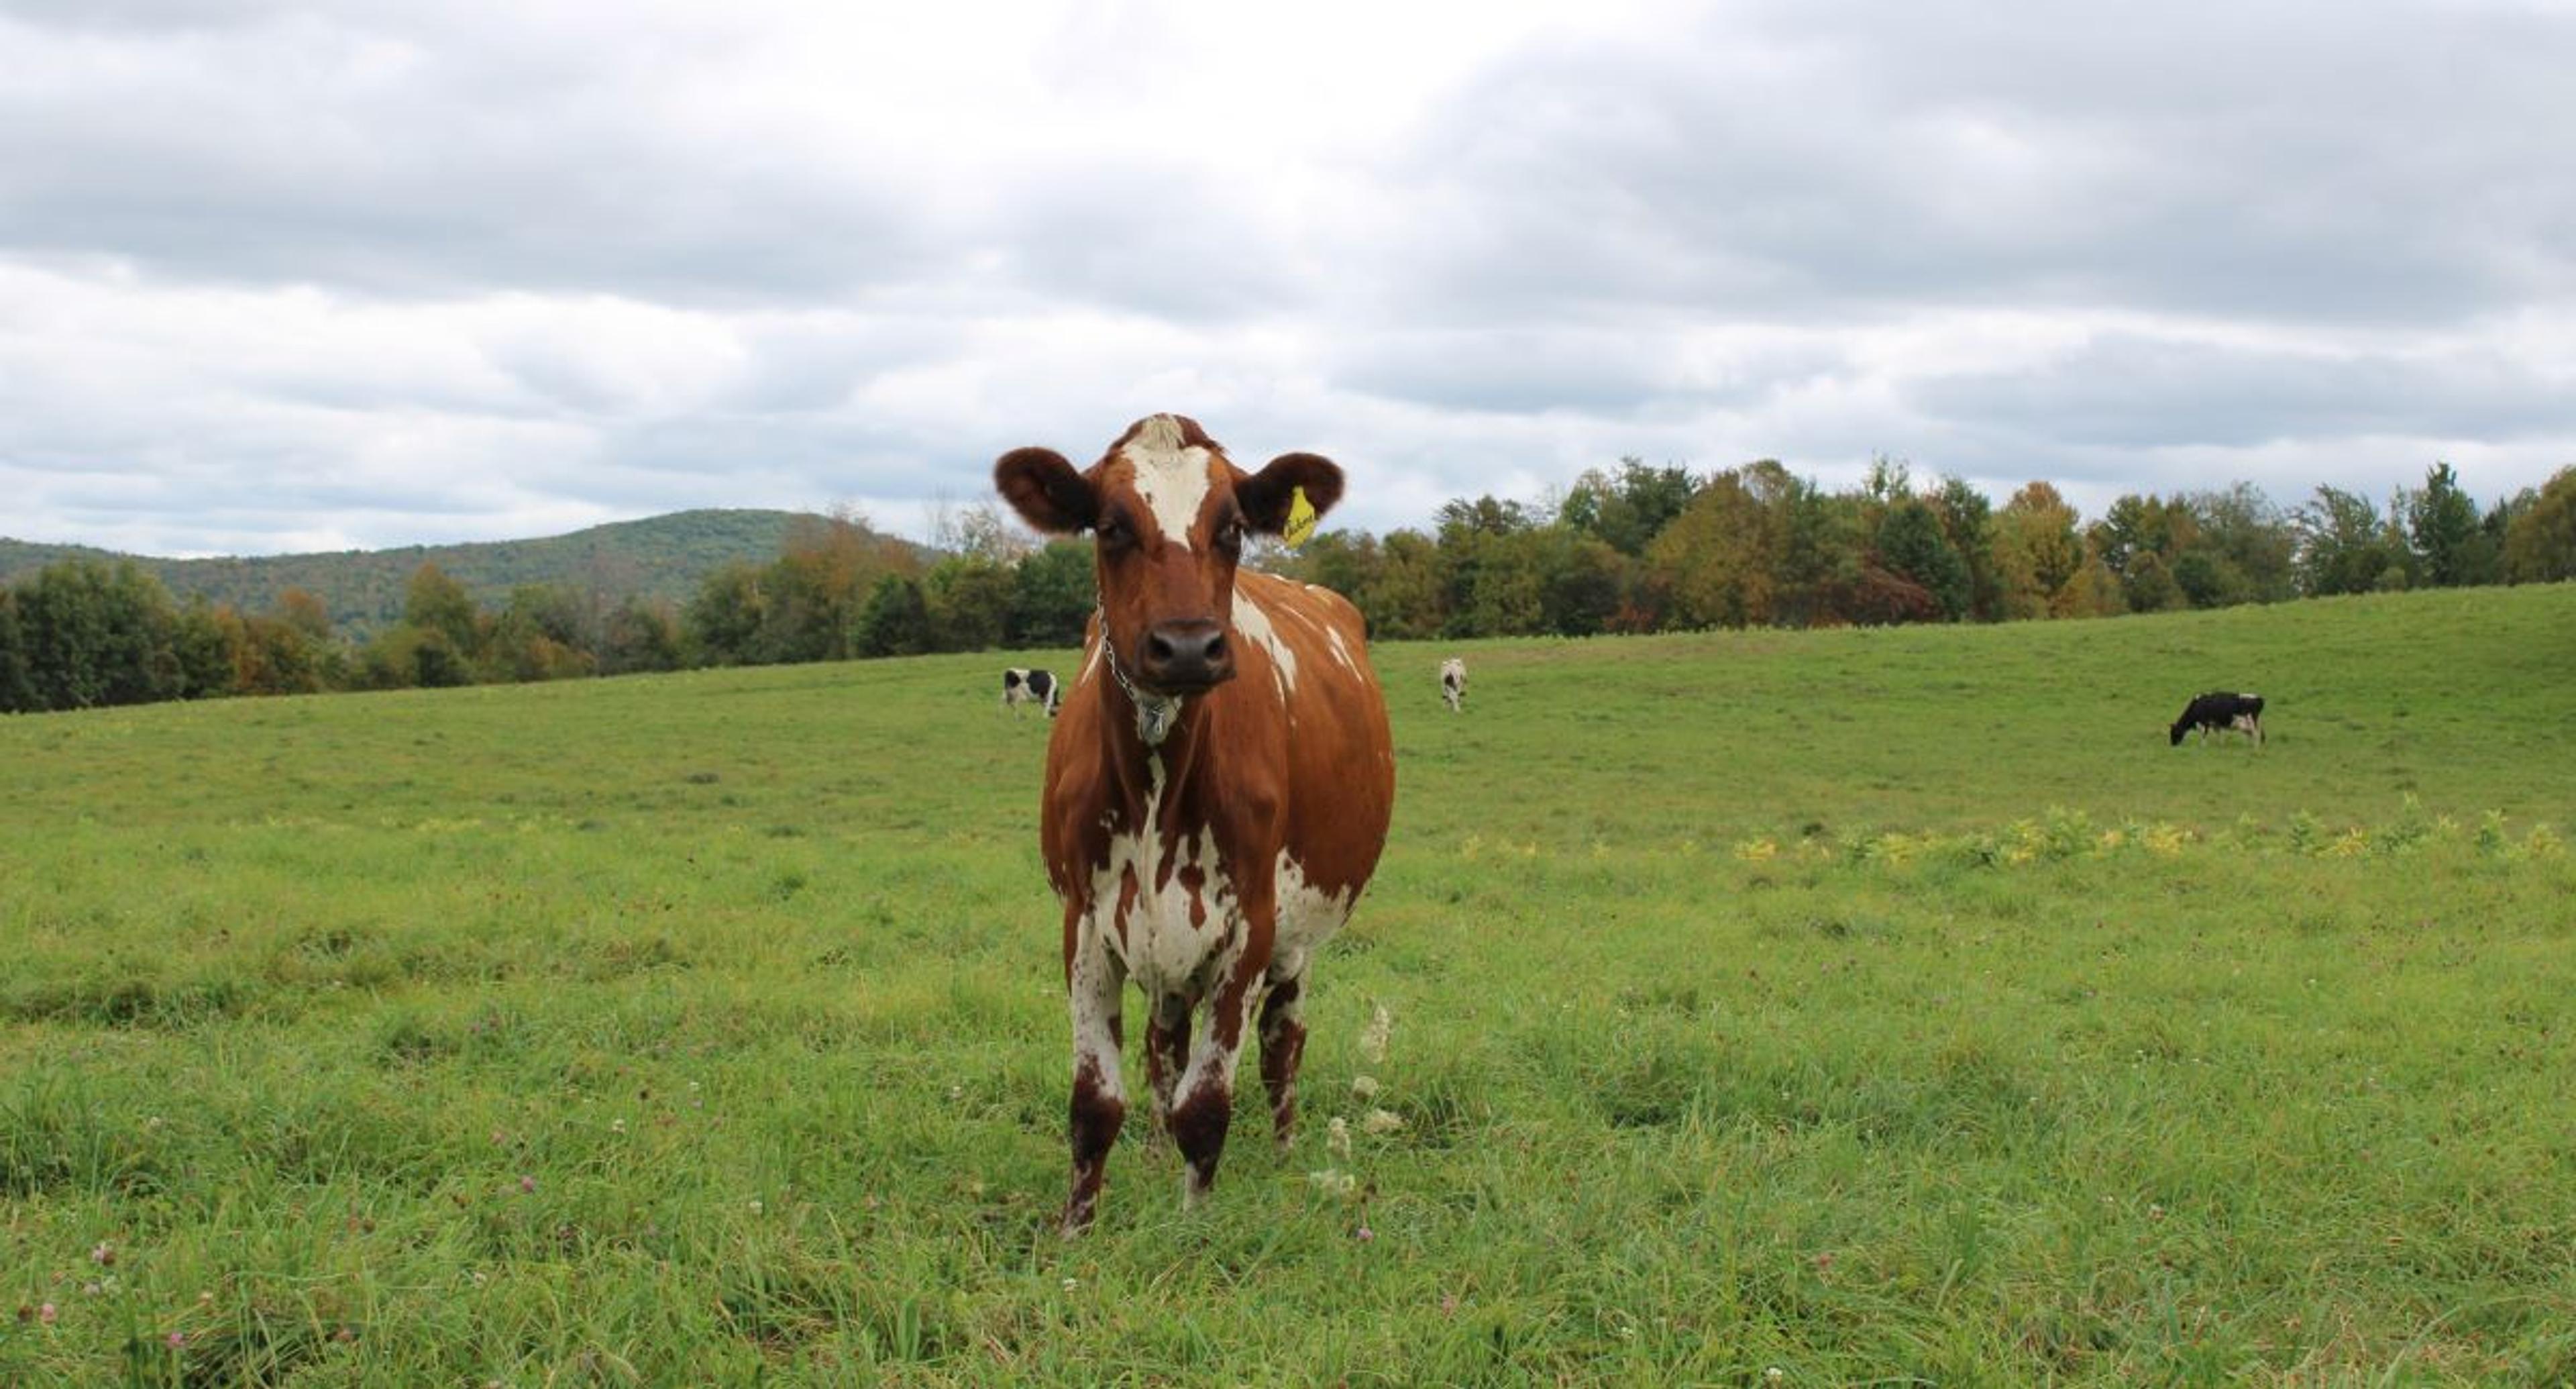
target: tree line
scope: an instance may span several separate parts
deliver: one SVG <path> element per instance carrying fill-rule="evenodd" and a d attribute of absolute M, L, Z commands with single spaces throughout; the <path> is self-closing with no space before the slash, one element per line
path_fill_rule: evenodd
<path fill-rule="evenodd" d="M 1095 600 L 1089 546 L 1071 541 L 1031 549 L 987 507 L 945 527 L 954 552 L 925 564 L 913 546 L 873 532 L 854 515 L 800 519 L 791 525 L 773 561 L 733 563 L 710 572 L 684 604 L 632 594 L 611 602 L 570 584 L 519 584 L 496 606 L 483 606 L 435 562 L 420 564 L 405 584 L 398 620 L 359 642 L 340 636 L 323 601 L 308 589 L 289 586 L 264 613 L 200 599 L 176 603 L 161 580 L 136 561 L 80 557 L 50 564 L 0 591 L 0 712 L 47 711 L 219 696 L 456 686 L 652 671 L 1078 643 Z"/>
<path fill-rule="evenodd" d="M 1626 458 L 1537 505 L 1488 495 L 1445 503 L 1430 530 L 1322 533 L 1296 554 L 1265 546 L 1251 562 L 1349 594 L 1378 638 L 1409 639 L 2095 617 L 2409 588 L 2576 579 L 2576 466 L 2481 509 L 2445 463 L 2385 503 L 2331 485 L 2284 509 L 2247 482 L 2216 490 L 2124 495 L 2089 523 L 2046 481 L 2026 484 L 1999 507 L 1957 476 L 1918 485 L 1905 464 L 1881 458 L 1854 487 L 1831 492 L 1769 460 L 1704 475 Z M 465 685 L 638 672 L 1079 644 L 1096 601 L 1091 546 L 1075 539 L 1034 546 L 993 504 L 940 518 L 935 562 L 849 515 L 799 520 L 772 561 L 713 570 L 684 604 L 630 594 L 612 604 L 563 584 L 523 584 L 487 608 L 432 562 L 410 575 L 399 621 L 358 643 L 340 637 L 321 599 L 291 586 L 263 613 L 198 599 L 182 605 L 140 564 L 79 557 L 0 588 L 0 712 L 46 711 L 216 696 Z"/>
<path fill-rule="evenodd" d="M 2123 495 L 2089 524 L 2051 483 L 2030 482 L 1998 506 L 1957 476 L 1917 484 L 1904 463 L 1880 458 L 1856 486 L 1832 492 L 1768 459 L 1706 475 L 1632 459 L 1586 474 L 1551 503 L 1534 505 L 1488 496 L 1445 503 L 1430 530 L 1322 534 L 1283 568 L 1352 596 L 1378 637 L 1406 639 L 2097 617 L 2398 589 L 2544 581 L 2576 577 L 2576 468 L 2480 509 L 2447 464 L 2435 464 L 2420 488 L 2400 488 L 2384 507 L 2360 493 L 2322 485 L 2307 502 L 2283 509 L 2248 482 L 2213 490 Z"/>

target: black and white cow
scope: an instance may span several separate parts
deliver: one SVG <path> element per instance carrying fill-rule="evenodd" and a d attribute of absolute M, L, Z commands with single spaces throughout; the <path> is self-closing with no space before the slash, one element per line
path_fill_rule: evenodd
<path fill-rule="evenodd" d="M 2245 733 L 2258 746 L 2264 739 L 2259 717 L 2265 705 L 2262 697 L 2253 693 L 2209 692 L 2194 697 L 2169 731 L 2171 745 L 2178 746 L 2192 729 L 2199 728 L 2204 744 L 2211 732 L 2237 731 Z"/>
<path fill-rule="evenodd" d="M 1466 683 L 1466 670 L 1462 658 L 1451 657 L 1443 661 L 1439 670 L 1442 697 L 1453 713 L 1461 711 Z"/>
<path fill-rule="evenodd" d="M 1007 710 L 1025 702 L 1036 703 L 1050 719 L 1057 713 L 1062 693 L 1059 683 L 1051 673 L 1043 669 L 1008 668 L 1004 673 L 1002 684 L 1002 707 Z"/>

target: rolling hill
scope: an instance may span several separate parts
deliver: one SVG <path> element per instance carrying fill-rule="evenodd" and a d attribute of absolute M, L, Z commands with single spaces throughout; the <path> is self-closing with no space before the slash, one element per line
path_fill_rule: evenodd
<path fill-rule="evenodd" d="M 85 546 L 38 544 L 0 538 L 0 583 L 14 582 L 49 564 L 79 558 L 109 562 L 130 559 L 155 574 L 182 603 L 196 596 L 247 612 L 268 610 L 285 588 L 300 587 L 320 595 L 340 632 L 360 639 L 399 618 L 406 581 L 423 563 L 435 563 L 484 605 L 497 607 L 517 585 L 556 583 L 611 603 L 631 593 L 679 604 L 689 598 L 706 574 L 729 563 L 770 561 L 797 520 L 824 520 L 808 513 L 749 509 L 698 509 L 534 539 L 275 556 L 172 559 L 124 554 Z"/>

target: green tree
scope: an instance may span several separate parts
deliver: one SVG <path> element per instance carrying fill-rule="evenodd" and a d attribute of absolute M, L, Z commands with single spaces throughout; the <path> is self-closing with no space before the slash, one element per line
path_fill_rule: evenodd
<path fill-rule="evenodd" d="M 761 642 L 767 607 L 762 570 L 748 563 L 739 561 L 709 572 L 685 609 L 684 629 L 697 664 L 721 666 L 752 664 L 762 659 Z"/>
<path fill-rule="evenodd" d="M 1314 535 L 1285 572 L 1298 579 L 1334 590 L 1358 604 L 1379 580 L 1385 561 L 1379 541 L 1364 532 L 1334 530 Z"/>
<path fill-rule="evenodd" d="M 860 617 L 859 646 L 861 654 L 872 658 L 922 654 L 933 648 L 930 614 L 921 583 L 908 576 L 888 574 L 880 579 Z"/>
<path fill-rule="evenodd" d="M 2447 462 L 2437 462 L 2427 473 L 2424 488 L 2406 495 L 2403 519 L 2415 559 L 2427 581 L 2434 586 L 2447 587 L 2491 583 L 2498 577 L 2500 555 L 2484 542 L 2478 508 L 2458 484 L 2456 474 Z"/>
<path fill-rule="evenodd" d="M 1920 498 L 1906 497 L 1892 504 L 1881 525 L 1876 544 L 1877 565 L 1887 573 L 1920 587 L 1932 599 L 1935 617 L 1954 621 L 1968 614 L 1973 598 L 1972 579 L 1966 564 L 1946 534 L 1934 509 Z"/>
<path fill-rule="evenodd" d="M 1097 603 L 1094 548 L 1088 541 L 1058 538 L 1022 558 L 1015 567 L 1006 625 L 1009 644 L 1019 648 L 1080 646 L 1084 639 L 1088 620 Z"/>
<path fill-rule="evenodd" d="M 1654 539 L 1687 509 L 1701 486 L 1686 469 L 1678 466 L 1650 467 L 1634 456 L 1623 458 L 1616 472 L 1588 471 L 1573 485 L 1559 510 L 1559 523 L 1579 533 L 1600 539 L 1622 554 L 1640 558 Z"/>
<path fill-rule="evenodd" d="M 219 696 L 237 692 L 235 648 L 240 623 L 229 607 L 217 609 L 198 596 L 177 613 L 170 632 L 170 644 L 178 675 L 176 697 L 193 699 Z"/>
<path fill-rule="evenodd" d="M 2244 602 L 2270 603 L 2296 597 L 2298 584 L 2295 562 L 2298 538 L 2291 521 L 2254 483 L 2239 481 L 2225 489 L 2191 494 L 2181 499 L 2195 520 L 2198 538 L 2188 553 L 2205 552 L 2216 562 L 2205 571 L 2213 576 L 2207 587 L 2214 601 L 2193 593 L 2193 605 L 2205 607 Z M 2175 565 L 2176 579 L 2192 587 L 2186 573 L 2203 573 L 2197 565 L 2188 571 L 2178 555 Z"/>
<path fill-rule="evenodd" d="M 1004 561 L 972 554 L 954 554 L 941 560 L 926 573 L 922 584 L 934 648 L 941 651 L 977 651 L 998 648 L 1005 639 L 1014 584 L 1012 568 Z"/>
<path fill-rule="evenodd" d="M 466 652 L 460 651 L 446 629 L 402 622 L 372 637 L 360 653 L 361 676 L 367 687 L 379 689 L 460 687 L 473 683 L 474 667 Z"/>
<path fill-rule="evenodd" d="M 1445 620 L 1440 634 L 1459 638 L 1535 631 L 1542 611 L 1539 576 L 1523 561 L 1524 550 L 1503 543 L 1532 529 L 1536 520 L 1522 503 L 1488 496 L 1445 502 L 1437 514 L 1439 563 Z"/>
<path fill-rule="evenodd" d="M 449 576 L 435 562 L 425 562 L 415 570 L 406 585 L 402 621 L 412 627 L 444 634 L 448 648 L 462 656 L 470 656 L 479 645 L 479 613 L 476 605 L 461 583 Z"/>
<path fill-rule="evenodd" d="M 2318 486 L 2314 500 L 2297 509 L 2294 523 L 2298 534 L 2297 569 L 2303 591 L 2309 596 L 2362 593 L 2378 590 L 2390 570 L 2404 573 L 2400 548 L 2391 544 L 2391 530 L 2369 498 L 2327 485 Z"/>
<path fill-rule="evenodd" d="M 2204 545 L 2185 550 L 2173 563 L 2170 572 L 2172 580 L 2189 608 L 2210 609 L 2234 605 L 2248 601 L 2250 587 L 2244 575 L 2212 547 Z"/>
<path fill-rule="evenodd" d="M 676 670 L 683 663 L 684 639 L 678 617 L 670 606 L 630 593 L 611 609 L 603 620 L 597 670 L 603 675 Z"/>
<path fill-rule="evenodd" d="M 580 596 L 560 585 L 530 584 L 515 587 L 504 610 L 494 619 L 484 645 L 482 664 L 490 679 L 529 682 L 591 675 L 596 668 L 596 659 L 583 643 L 586 604 Z"/>
<path fill-rule="evenodd" d="M 19 617 L 16 595 L 7 585 L 0 585 L 0 712 L 30 712 L 39 708 L 29 671 L 26 639 Z"/>
<path fill-rule="evenodd" d="M 1541 598 L 1543 631 L 1566 636 L 1589 636 L 1605 631 L 1620 610 L 1631 583 L 1632 561 L 1605 541 L 1551 525 L 1532 534 L 1543 578 Z"/>
<path fill-rule="evenodd" d="M 2002 619 L 2002 588 L 1995 549 L 1996 529 L 1991 501 L 1960 476 L 1945 474 L 1940 488 L 1925 499 L 1967 575 L 1967 601 L 1959 616 L 1985 621 Z"/>
<path fill-rule="evenodd" d="M 1439 545 L 1431 537 L 1410 529 L 1400 529 L 1385 536 L 1380 546 L 1382 562 L 1368 588 L 1352 597 L 1361 608 L 1373 637 L 1394 640 L 1423 640 L 1439 635 L 1448 624 L 1447 593 Z"/>
<path fill-rule="evenodd" d="M 173 643 L 176 613 L 159 581 L 130 560 L 109 565 L 84 558 L 48 565 L 18 588 L 17 601 L 27 675 L 38 708 L 63 709 L 142 703 L 177 697 L 184 692 L 184 677 Z"/>

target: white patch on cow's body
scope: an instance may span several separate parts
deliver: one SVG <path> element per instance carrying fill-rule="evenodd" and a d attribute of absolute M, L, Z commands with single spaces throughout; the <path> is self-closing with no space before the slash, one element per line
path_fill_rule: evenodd
<path fill-rule="evenodd" d="M 1070 961 L 1068 997 L 1076 1075 L 1088 1070 L 1094 1077 L 1103 1097 L 1123 1104 L 1124 1091 L 1115 1018 L 1119 1016 L 1123 979 L 1111 954 L 1103 949 L 1098 906 L 1085 913 L 1077 929 L 1076 948 Z"/>
<path fill-rule="evenodd" d="M 1166 845 L 1157 827 L 1165 788 L 1162 759 L 1151 759 L 1151 780 L 1141 823 L 1110 839 L 1107 863 L 1093 874 L 1092 914 L 1112 919 L 1105 943 L 1150 998 L 1173 994 L 1196 999 L 1207 980 L 1230 971 L 1245 942 L 1234 924 L 1240 905 L 1233 885 L 1223 872 L 1210 831 L 1202 825 Z M 1194 892 L 1183 871 L 1194 869 L 1200 880 Z M 1132 902 L 1127 901 L 1126 884 L 1132 878 L 1136 888 Z"/>
<path fill-rule="evenodd" d="M 1133 484 L 1158 524 L 1164 539 L 1185 551 L 1190 549 L 1189 531 L 1198 516 L 1208 494 L 1211 456 L 1206 449 L 1185 444 L 1177 421 L 1167 414 L 1149 417 L 1121 450 L 1133 468 Z"/>
<path fill-rule="evenodd" d="M 1303 954 L 1330 938 L 1346 922 L 1356 901 L 1355 891 L 1329 892 L 1309 882 L 1300 864 L 1283 848 L 1275 865 L 1274 892 L 1277 911 L 1272 976 L 1288 978 L 1303 972 Z"/>
<path fill-rule="evenodd" d="M 1267 612 L 1248 590 L 1237 586 L 1233 614 L 1235 627 L 1242 636 L 1260 645 L 1271 658 L 1275 680 L 1283 703 L 1293 694 L 1297 675 L 1296 657 L 1292 648 L 1280 638 Z"/>
<path fill-rule="evenodd" d="M 1327 626 L 1325 629 L 1329 650 L 1338 663 L 1355 674 L 1359 673 L 1359 665 L 1349 649 L 1338 628 Z"/>

